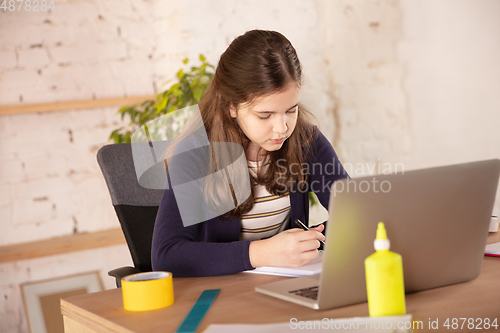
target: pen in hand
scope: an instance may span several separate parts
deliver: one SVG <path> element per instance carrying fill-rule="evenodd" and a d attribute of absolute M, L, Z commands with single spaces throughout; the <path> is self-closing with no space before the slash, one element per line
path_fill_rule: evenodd
<path fill-rule="evenodd" d="M 305 231 L 311 230 L 303 223 L 303 222 L 298 219 L 297 220 L 296 218 L 295 223 L 298 225 Z M 325 242 L 320 240 L 320 242 L 324 247 L 325 243 Z"/>

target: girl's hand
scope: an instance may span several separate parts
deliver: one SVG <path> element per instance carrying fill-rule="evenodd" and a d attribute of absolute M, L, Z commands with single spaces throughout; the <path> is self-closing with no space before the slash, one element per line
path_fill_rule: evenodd
<path fill-rule="evenodd" d="M 250 243 L 249 254 L 251 263 L 253 267 L 267 266 L 298 267 L 303 265 L 318 257 L 318 248 L 320 244 L 319 240 L 325 241 L 325 237 L 321 232 L 324 228 L 324 224 L 306 231 L 298 228 L 293 228 L 280 233 L 268 239 L 253 241 Z"/>
<path fill-rule="evenodd" d="M 316 227 L 310 228 L 310 230 L 315 230 L 321 233 L 324 229 L 325 228 L 324 224 L 321 224 Z M 324 242 L 324 239 L 323 240 Z"/>

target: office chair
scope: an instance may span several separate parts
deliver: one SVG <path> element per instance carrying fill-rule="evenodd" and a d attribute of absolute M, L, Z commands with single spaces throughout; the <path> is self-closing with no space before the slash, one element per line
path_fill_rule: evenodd
<path fill-rule="evenodd" d="M 97 154 L 97 159 L 109 190 L 113 205 L 118 218 L 133 260 L 134 267 L 126 266 L 109 271 L 108 275 L 116 278 L 117 287 L 121 287 L 121 278 L 128 275 L 152 270 L 151 261 L 151 249 L 153 230 L 156 216 L 163 192 L 161 189 L 148 189 L 139 185 L 134 164 L 131 144 L 126 142 L 121 144 L 112 144 L 101 147 Z"/>

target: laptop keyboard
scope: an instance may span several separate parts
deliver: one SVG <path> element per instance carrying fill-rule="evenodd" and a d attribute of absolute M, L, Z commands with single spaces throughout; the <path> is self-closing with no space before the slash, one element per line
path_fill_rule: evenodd
<path fill-rule="evenodd" d="M 291 293 L 292 293 L 296 295 L 309 298 L 313 300 L 317 300 L 319 286 L 315 286 L 313 287 L 306 288 L 290 291 L 288 292 Z"/>

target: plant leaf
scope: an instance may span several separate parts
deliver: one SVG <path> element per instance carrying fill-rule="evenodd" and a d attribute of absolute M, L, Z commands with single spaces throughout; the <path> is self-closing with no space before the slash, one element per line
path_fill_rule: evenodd
<path fill-rule="evenodd" d="M 167 104 L 168 99 L 167 98 L 163 98 L 156 106 L 156 112 L 160 112 L 165 109 L 165 108 Z"/>
<path fill-rule="evenodd" d="M 204 91 L 201 87 L 197 87 L 193 89 L 193 96 L 196 100 L 198 102 L 200 101 Z"/>

